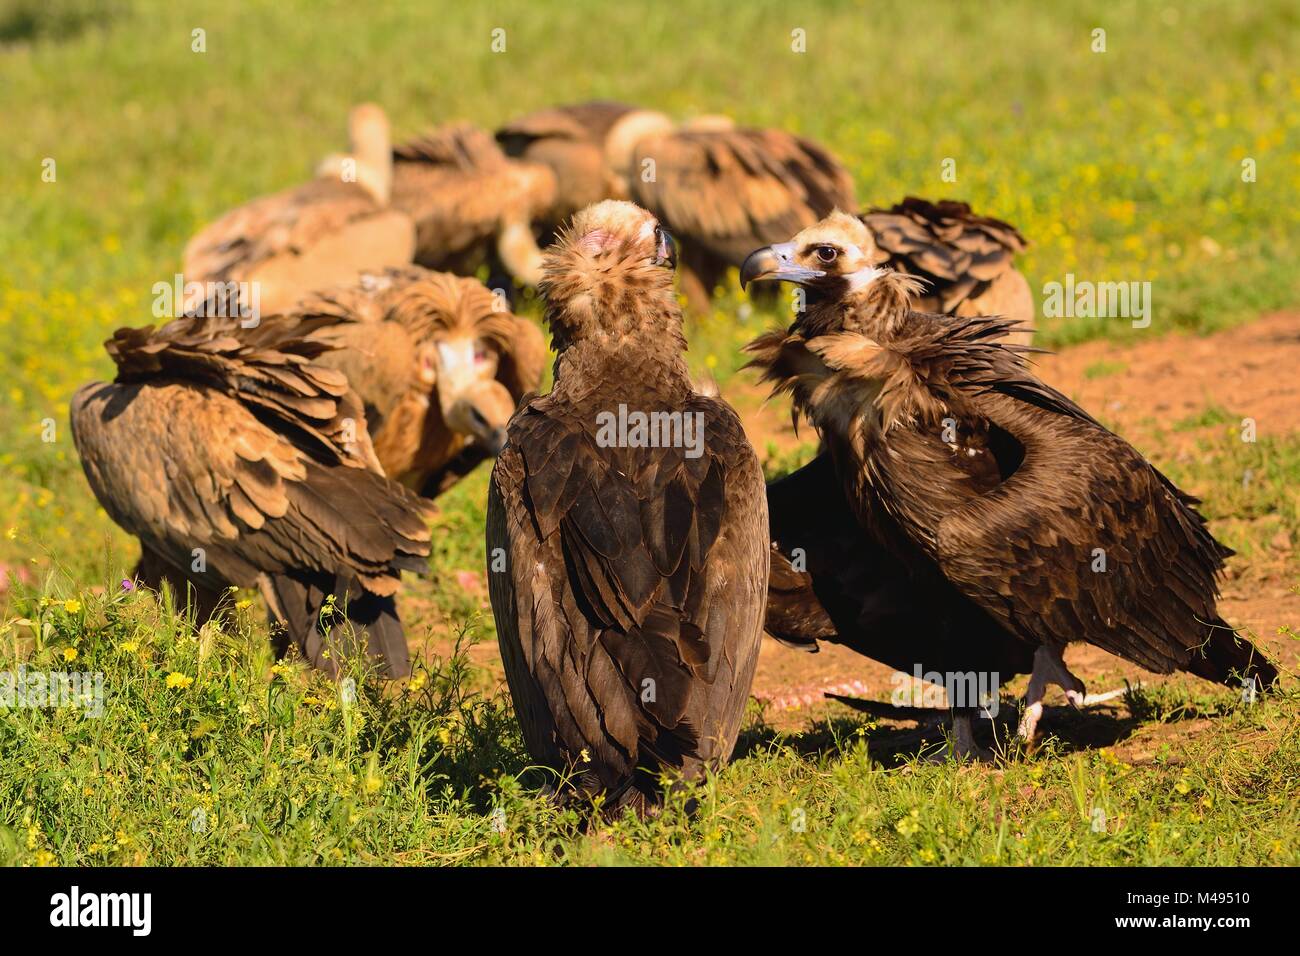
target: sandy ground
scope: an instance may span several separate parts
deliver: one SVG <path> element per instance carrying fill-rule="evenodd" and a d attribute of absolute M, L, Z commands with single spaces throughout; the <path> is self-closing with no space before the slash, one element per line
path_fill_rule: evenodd
<path fill-rule="evenodd" d="M 1256 419 L 1259 435 L 1283 435 L 1300 430 L 1300 382 L 1293 371 L 1300 366 L 1300 312 L 1265 316 L 1255 323 L 1207 337 L 1166 337 L 1134 345 L 1092 343 L 1036 358 L 1040 374 L 1142 449 L 1161 424 L 1174 454 L 1190 454 L 1199 432 L 1194 429 L 1170 433 L 1167 426 L 1215 406 Z M 770 725 L 796 730 L 812 720 L 846 715 L 844 705 L 874 711 L 894 733 L 890 745 L 896 751 L 914 750 L 919 743 L 939 739 L 938 721 L 947 711 L 899 720 L 889 709 L 870 705 L 887 701 L 897 684 L 892 670 L 839 647 L 824 644 L 818 653 L 798 652 L 766 639 L 753 690 Z M 1278 662 L 1295 669 L 1300 647 L 1277 631 L 1283 625 L 1300 626 L 1300 596 L 1293 589 L 1300 581 L 1288 542 L 1281 542 L 1277 552 L 1248 566 L 1238 557 L 1230 565 L 1221 608 L 1228 621 L 1248 629 Z M 1118 700 L 1075 715 L 1063 706 L 1050 708 L 1043 729 L 1057 728 L 1072 746 L 1121 745 L 1130 761 L 1148 757 L 1167 730 L 1185 735 L 1205 721 L 1192 716 L 1188 721 L 1144 730 L 1139 739 L 1129 739 L 1136 724 L 1123 700 Z M 791 428 L 787 400 L 767 402 L 747 372 L 730 381 L 725 396 L 737 408 L 756 447 L 772 443 L 782 450 L 816 438 L 806 426 L 797 437 Z M 1153 675 L 1088 645 L 1072 645 L 1066 661 L 1092 692 L 1107 691 L 1132 683 L 1152 687 L 1166 680 L 1196 679 Z M 499 674 L 496 646 L 479 644 L 471 656 Z M 428 650 L 446 653 L 446 641 L 434 638 Z M 1053 687 L 1047 703 L 1062 705 L 1065 698 Z M 1009 686 L 1016 693 L 1023 688 L 1024 677 Z M 478 586 L 470 574 L 462 583 L 471 589 Z"/>

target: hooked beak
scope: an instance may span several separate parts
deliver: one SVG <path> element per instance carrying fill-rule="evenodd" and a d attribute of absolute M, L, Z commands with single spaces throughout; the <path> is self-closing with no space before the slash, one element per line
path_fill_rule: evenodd
<path fill-rule="evenodd" d="M 763 280 L 788 281 L 800 284 L 826 276 L 825 272 L 796 265 L 793 260 L 795 251 L 794 243 L 779 243 L 756 250 L 747 257 L 741 267 L 740 278 L 742 288 L 747 288 L 751 282 Z"/>
<path fill-rule="evenodd" d="M 675 239 L 665 230 L 659 228 L 657 232 L 656 252 L 653 264 L 675 270 L 677 263 L 677 249 Z"/>

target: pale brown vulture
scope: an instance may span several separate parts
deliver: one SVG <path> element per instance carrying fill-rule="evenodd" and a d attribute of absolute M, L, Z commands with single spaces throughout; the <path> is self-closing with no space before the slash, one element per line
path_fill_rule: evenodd
<path fill-rule="evenodd" d="M 790 242 L 755 251 L 742 268 L 742 282 L 762 278 L 798 282 L 807 292 L 807 306 L 787 331 L 766 334 L 747 347 L 777 392 L 790 392 L 795 410 L 816 426 L 843 498 L 873 545 L 886 551 L 911 582 L 919 582 L 932 608 L 967 600 L 1035 651 L 1021 734 L 1033 739 L 1047 682 L 1059 683 L 1073 702 L 1082 701 L 1083 683 L 1067 671 L 1060 653 L 1070 641 L 1086 641 L 1160 674 L 1182 669 L 1225 685 L 1256 678 L 1265 689 L 1277 682 L 1277 671 L 1248 640 L 1238 637 L 1217 613 L 1217 576 L 1231 552 L 1212 537 L 1192 498 L 1181 491 L 1125 442 L 1027 369 L 1024 346 L 1006 344 L 1012 322 L 1003 318 L 937 316 L 912 310 L 918 280 L 874 264 L 868 229 L 856 218 L 838 213 L 800 233 Z M 1006 667 L 1006 655 L 994 648 L 980 671 Z"/>
<path fill-rule="evenodd" d="M 409 672 L 408 652 L 394 602 L 401 570 L 424 570 L 431 541 L 425 504 L 409 490 L 383 477 L 371 447 L 361 405 L 341 373 L 316 363 L 325 345 L 303 337 L 307 329 L 278 320 L 252 330 L 214 318 L 183 318 L 160 328 L 119 329 L 105 346 L 119 368 L 115 382 L 90 384 L 77 391 L 71 406 L 72 433 L 91 488 L 111 518 L 142 542 L 139 576 L 152 588 L 168 580 L 183 598 L 187 581 L 195 587 L 199 617 L 210 616 L 230 585 L 260 588 L 276 624 L 275 638 L 282 653 L 292 642 L 312 664 L 331 671 L 363 641 L 390 677 Z"/>
<path fill-rule="evenodd" d="M 246 306 L 254 303 L 266 315 L 286 310 L 310 291 L 347 281 L 363 271 L 410 263 L 414 248 L 414 227 L 408 216 L 389 207 L 392 172 L 388 121 L 381 108 L 368 104 L 354 108 L 349 117 L 351 155 L 327 157 L 311 182 L 258 199 L 232 210 L 196 234 L 185 247 L 183 269 L 186 281 L 222 284 L 257 282 L 256 297 L 250 304 L 248 292 L 232 288 L 223 298 L 237 296 Z"/>
<path fill-rule="evenodd" d="M 501 266 L 522 283 L 535 286 L 541 277 L 541 257 L 531 223 L 546 219 L 556 200 L 555 176 L 547 165 L 507 158 L 488 133 L 469 124 L 450 124 L 394 148 L 392 205 L 410 216 L 416 224 L 415 261 L 428 268 L 471 275 L 484 263 Z"/>
<path fill-rule="evenodd" d="M 362 401 L 376 455 L 386 474 L 428 497 L 438 496 L 477 464 L 497 454 L 505 439 L 505 427 L 521 398 L 540 387 L 547 359 L 545 339 L 535 324 L 512 314 L 479 280 L 410 267 L 363 275 L 356 284 L 308 296 L 289 318 L 312 327 L 311 337 L 335 346 L 317 360 L 343 372 Z"/>
<path fill-rule="evenodd" d="M 1009 336 L 1010 341 L 1029 345 L 1036 308 L 1027 279 L 1015 268 L 1014 255 L 1028 247 L 1025 239 L 1013 226 L 999 220 L 973 214 L 968 203 L 946 200 L 935 203 L 914 196 L 888 209 L 872 209 L 859 216 L 871 232 L 874 243 L 873 263 L 922 278 L 926 282 L 915 304 L 917 311 L 965 316 L 998 315 L 1012 320 L 1019 328 Z"/>
<path fill-rule="evenodd" d="M 778 129 L 737 127 L 727 117 L 702 117 L 680 124 L 661 113 L 604 102 L 549 109 L 513 122 L 497 133 L 511 153 L 553 166 L 560 186 L 560 210 L 601 197 L 631 199 L 651 211 L 682 242 L 682 289 L 693 311 L 706 312 L 713 290 L 729 266 L 738 266 L 754 247 L 783 239 L 835 209 L 854 207 L 853 181 L 846 170 L 822 145 Z"/>
<path fill-rule="evenodd" d="M 489 587 L 507 678 L 528 747 L 536 760 L 561 772 L 572 770 L 577 790 L 612 810 L 627 805 L 643 811 L 659 798 L 658 777 L 664 770 L 691 778 L 728 758 L 736 740 L 758 656 L 768 572 L 766 508 L 761 470 L 734 411 L 723 402 L 694 392 L 685 363 L 681 314 L 674 295 L 672 242 L 648 213 L 628 203 L 607 201 L 581 212 L 548 256 L 542 288 L 557 355 L 554 390 L 525 404 L 510 423 L 508 441 L 493 470 L 487 524 Z"/>
<path fill-rule="evenodd" d="M 544 165 L 552 170 L 556 178 L 556 199 L 549 216 L 539 218 L 539 222 L 553 231 L 579 211 L 606 198 L 622 198 L 615 176 L 606 159 L 605 141 L 612 127 L 627 114 L 640 112 L 637 108 L 616 102 L 594 101 L 545 109 L 510 122 L 497 130 L 496 139 L 508 155 Z"/>

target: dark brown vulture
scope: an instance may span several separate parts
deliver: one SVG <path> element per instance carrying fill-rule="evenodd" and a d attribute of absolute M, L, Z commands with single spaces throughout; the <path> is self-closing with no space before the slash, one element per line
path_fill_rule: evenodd
<path fill-rule="evenodd" d="M 926 596 L 931 608 L 967 600 L 1035 651 L 1021 733 L 1033 739 L 1047 682 L 1060 684 L 1074 703 L 1082 700 L 1083 684 L 1065 669 L 1061 650 L 1080 639 L 1161 674 L 1180 669 L 1229 686 L 1251 677 L 1268 689 L 1277 681 L 1277 671 L 1250 642 L 1237 636 L 1217 613 L 1217 576 L 1230 552 L 1212 537 L 1195 504 L 1129 445 L 1027 369 L 1024 346 L 1005 344 L 1013 322 L 1000 318 L 951 318 L 912 311 L 917 279 L 874 265 L 870 234 L 860 220 L 838 213 L 798 234 L 793 241 L 754 252 L 742 268 L 742 282 L 762 278 L 797 282 L 807 291 L 807 307 L 787 331 L 765 334 L 748 347 L 776 391 L 791 393 L 795 412 L 813 422 L 844 499 L 863 531 Z M 991 651 L 980 671 L 1005 668 L 1007 659 L 1001 648 Z M 777 528 L 790 519 L 773 515 Z"/>
<path fill-rule="evenodd" d="M 534 237 L 532 222 L 546 219 L 556 200 L 555 177 L 547 165 L 507 158 L 488 133 L 469 124 L 449 124 L 394 149 L 392 205 L 410 216 L 416 224 L 415 261 L 427 268 L 471 275 L 484 263 L 501 266 L 522 283 L 535 286 L 541 277 L 541 255 Z"/>
<path fill-rule="evenodd" d="M 873 263 L 922 278 L 926 284 L 915 304 L 918 311 L 966 316 L 1003 316 L 1021 327 L 1009 336 L 1009 341 L 1030 344 L 1035 310 L 1033 296 L 1026 278 L 1014 267 L 1014 255 L 1028 247 L 1025 239 L 1013 226 L 999 220 L 973 214 L 968 203 L 946 200 L 935 203 L 912 196 L 889 209 L 874 208 L 859 216 L 871 232 L 874 242 Z"/>
<path fill-rule="evenodd" d="M 289 319 L 312 326 L 311 336 L 334 346 L 317 360 L 343 372 L 362 401 L 375 453 L 387 476 L 434 498 L 481 462 L 494 456 L 505 441 L 505 427 L 521 398 L 540 387 L 547 359 L 545 339 L 536 325 L 507 311 L 502 302 L 476 279 L 410 267 L 363 275 L 357 284 L 308 296 Z"/>
<path fill-rule="evenodd" d="M 504 127 L 497 136 L 513 154 L 552 165 L 560 186 L 559 209 L 605 197 L 634 200 L 652 212 L 682 243 L 682 288 L 693 311 L 706 312 L 713 290 L 729 266 L 738 266 L 754 247 L 783 239 L 837 208 L 852 208 L 855 204 L 853 182 L 846 169 L 821 145 L 781 130 L 739 127 L 725 117 L 707 116 L 680 125 L 662 113 L 606 103 L 591 103 L 542 111 Z"/>
<path fill-rule="evenodd" d="M 306 330 L 278 320 L 250 330 L 212 318 L 184 318 L 160 328 L 119 329 L 105 345 L 118 367 L 116 381 L 83 386 L 71 402 L 71 428 L 90 486 L 111 518 L 141 540 L 140 578 L 155 589 L 166 579 L 183 596 L 187 580 L 195 588 L 200 618 L 209 616 L 230 585 L 260 588 L 273 618 L 279 652 L 292 643 L 316 666 L 335 672 L 340 654 L 353 652 L 362 638 L 390 677 L 409 672 L 408 652 L 394 602 L 401 570 L 424 570 L 431 543 L 425 504 L 407 489 L 383 477 L 370 444 L 362 408 L 342 374 L 315 362 L 326 345 L 302 337 Z"/>
<path fill-rule="evenodd" d="M 494 468 L 488 506 L 487 537 L 490 594 L 508 682 L 528 747 L 536 760 L 561 772 L 572 769 L 577 790 L 611 810 L 629 805 L 643 812 L 659 799 L 658 776 L 667 770 L 691 778 L 729 758 L 737 736 L 758 656 L 768 573 L 766 505 L 761 470 L 734 411 L 723 402 L 694 392 L 683 356 L 686 345 L 672 283 L 674 259 L 671 242 L 648 213 L 626 202 L 606 201 L 581 212 L 548 256 L 543 291 L 557 355 L 554 389 L 524 405 L 510 423 L 508 441 Z"/>
<path fill-rule="evenodd" d="M 233 210 L 199 232 L 187 244 L 182 268 L 187 281 L 209 283 L 258 282 L 259 312 L 269 315 L 290 308 L 305 293 L 349 280 L 362 271 L 410 263 L 414 248 L 414 228 L 408 216 L 389 207 L 392 172 L 388 120 L 379 107 L 368 104 L 354 108 L 348 119 L 352 154 L 325 159 L 313 181 L 248 203 Z M 249 305 L 247 294 L 239 297 Z"/>

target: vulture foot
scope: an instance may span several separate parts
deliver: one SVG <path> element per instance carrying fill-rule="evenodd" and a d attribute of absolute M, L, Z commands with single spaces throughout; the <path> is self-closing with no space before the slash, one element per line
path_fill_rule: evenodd
<path fill-rule="evenodd" d="M 1044 709 L 1042 701 L 1048 684 L 1053 682 L 1063 689 L 1071 705 L 1078 709 L 1085 703 L 1086 691 L 1084 683 L 1069 671 L 1064 663 L 1061 647 L 1042 645 L 1036 651 L 1017 734 L 1021 741 L 1031 745 L 1035 742 L 1038 724 Z"/>

